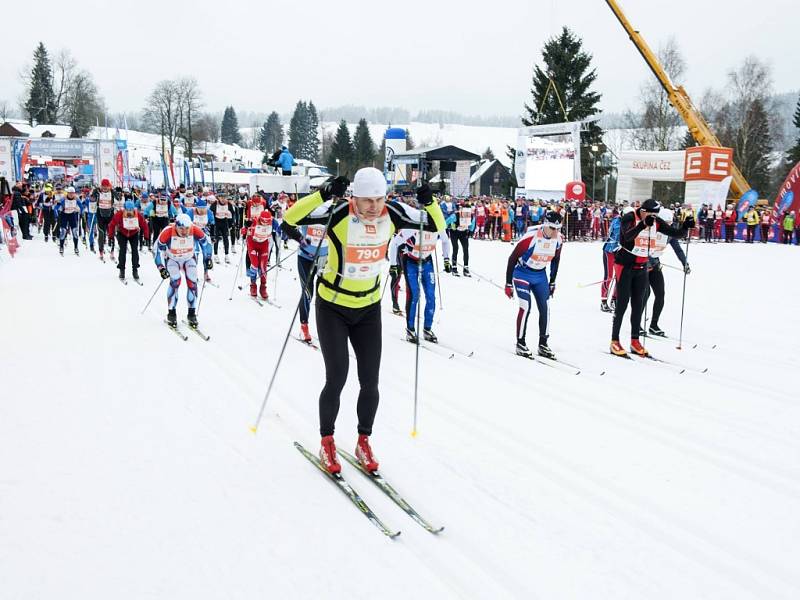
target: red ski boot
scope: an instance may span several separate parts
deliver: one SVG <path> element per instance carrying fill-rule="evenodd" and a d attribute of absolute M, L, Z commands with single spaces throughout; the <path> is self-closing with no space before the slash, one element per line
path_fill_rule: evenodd
<path fill-rule="evenodd" d="M 631 352 L 632 352 L 641 357 L 648 357 L 649 355 L 648 351 L 642 345 L 638 339 L 631 339 Z"/>
<path fill-rule="evenodd" d="M 610 346 L 610 353 L 616 356 L 625 357 L 629 355 L 622 346 L 618 340 L 612 340 Z"/>
<path fill-rule="evenodd" d="M 266 277 L 262 277 L 260 281 L 260 285 L 259 290 L 260 295 L 263 300 L 267 300 L 268 296 L 266 284 Z"/>
<path fill-rule="evenodd" d="M 251 297 L 256 298 L 257 296 L 257 285 L 253 280 L 250 284 L 250 293 Z"/>
<path fill-rule="evenodd" d="M 321 464 L 329 473 L 334 474 L 340 473 L 341 469 L 341 466 L 338 460 L 333 435 L 321 437 L 321 447 L 319 452 L 319 456 Z"/>
<path fill-rule="evenodd" d="M 307 323 L 301 323 L 300 328 L 301 326 L 301 339 L 307 343 L 311 343 L 312 338 L 309 332 Z"/>
<path fill-rule="evenodd" d="M 379 465 L 372 452 L 369 442 L 369 436 L 361 434 L 358 438 L 355 454 L 358 461 L 367 472 L 373 472 L 377 471 Z"/>

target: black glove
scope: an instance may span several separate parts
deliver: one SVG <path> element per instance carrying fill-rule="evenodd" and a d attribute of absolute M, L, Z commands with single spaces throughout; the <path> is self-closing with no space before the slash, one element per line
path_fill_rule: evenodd
<path fill-rule="evenodd" d="M 211 258 L 209 257 L 204 260 L 204 264 L 205 270 L 212 270 L 213 268 L 213 262 Z"/>
<path fill-rule="evenodd" d="M 336 177 L 331 177 L 324 182 L 320 189 L 320 193 L 322 197 L 326 201 L 334 197 L 340 197 L 344 195 L 351 181 L 345 176 L 338 176 Z"/>
<path fill-rule="evenodd" d="M 444 259 L 444 269 L 447 274 L 451 273 L 452 268 L 450 259 Z"/>
<path fill-rule="evenodd" d="M 428 206 L 433 203 L 433 191 L 427 183 L 424 183 L 421 187 L 417 189 L 416 194 L 417 200 L 420 205 L 424 206 Z"/>
<path fill-rule="evenodd" d="M 655 222 L 655 215 L 651 214 L 649 214 L 645 217 L 644 222 L 647 227 L 651 227 Z"/>
<path fill-rule="evenodd" d="M 165 266 L 162 265 L 158 267 L 159 272 L 162 279 L 168 279 L 170 276 Z"/>
<path fill-rule="evenodd" d="M 688 262 L 687 261 L 684 265 L 684 273 L 688 276 L 691 272 L 690 266 Z"/>
<path fill-rule="evenodd" d="M 549 286 L 550 296 L 551 297 L 553 297 L 555 292 L 556 286 L 555 282 L 550 282 Z"/>
<path fill-rule="evenodd" d="M 399 277 L 400 273 L 400 267 L 397 265 L 392 265 L 394 266 L 390 266 L 389 272 L 391 277 Z"/>

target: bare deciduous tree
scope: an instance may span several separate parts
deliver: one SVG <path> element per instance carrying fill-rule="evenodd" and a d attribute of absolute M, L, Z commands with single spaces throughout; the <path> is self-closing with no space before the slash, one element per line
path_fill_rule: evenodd
<path fill-rule="evenodd" d="M 0 100 L 0 118 L 4 123 L 8 118 L 12 118 L 14 115 L 14 111 L 11 105 L 8 101 L 3 99 L 4 100 Z"/>
<path fill-rule="evenodd" d="M 52 73 L 56 120 L 62 122 L 66 122 L 67 112 L 66 101 L 75 77 L 78 73 L 77 62 L 72 56 L 69 50 L 65 49 L 61 49 L 53 61 L 53 68 Z"/>
<path fill-rule="evenodd" d="M 169 145 L 170 154 L 174 156 L 175 146 L 180 138 L 182 94 L 178 82 L 171 80 L 162 80 L 156 86 L 148 98 L 144 111 L 144 118 L 154 130 L 159 132 L 162 137 L 162 153 L 165 143 Z"/>
<path fill-rule="evenodd" d="M 668 94 L 654 76 L 641 86 L 640 93 L 641 106 L 638 112 L 628 111 L 625 116 L 626 127 L 631 129 L 631 143 L 635 149 L 663 151 L 673 150 L 679 147 L 681 142 L 680 131 L 683 122 L 680 116 L 670 103 Z M 682 78 L 686 70 L 686 63 L 674 38 L 670 38 L 657 52 L 659 61 L 670 78 L 674 82 Z"/>
<path fill-rule="evenodd" d="M 202 95 L 199 85 L 196 79 L 192 77 L 188 77 L 177 80 L 177 86 L 180 98 L 179 105 L 180 136 L 183 141 L 188 158 L 193 157 L 193 143 L 195 139 L 193 132 L 194 121 L 203 105 L 201 101 Z"/>
<path fill-rule="evenodd" d="M 763 193 L 770 187 L 769 172 L 770 153 L 772 149 L 771 131 L 776 130 L 774 102 L 772 93 L 773 81 L 770 67 L 755 56 L 746 57 L 741 65 L 728 73 L 727 102 L 719 111 L 716 120 L 718 136 L 723 144 L 734 148 L 734 159 L 744 176 L 753 187 Z"/>

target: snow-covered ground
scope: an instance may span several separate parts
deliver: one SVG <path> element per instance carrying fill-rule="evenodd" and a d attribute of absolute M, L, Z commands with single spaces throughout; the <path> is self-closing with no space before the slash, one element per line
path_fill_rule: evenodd
<path fill-rule="evenodd" d="M 552 312 L 552 347 L 562 358 L 582 365 L 584 373 L 574 376 L 512 355 L 515 304 L 487 282 L 441 275 L 443 302 L 435 328 L 443 342 L 475 350 L 474 358 L 446 358 L 422 352 L 419 436 L 411 438 L 414 348 L 400 339 L 403 321 L 384 312 L 382 398 L 372 442 L 387 477 L 425 516 L 447 528 L 438 538 L 422 530 L 358 473 L 346 467 L 345 475 L 380 516 L 403 534 L 393 542 L 383 536 L 292 447 L 293 439 L 317 449 L 317 397 L 323 382 L 322 355 L 291 340 L 257 436 L 250 431 L 299 294 L 295 270 L 281 272 L 269 288 L 283 308 L 259 307 L 239 292 L 228 302 L 236 265 L 213 269 L 221 288 L 206 287 L 199 321 L 212 340 L 181 340 L 162 325 L 166 309 L 163 288 L 145 315 L 139 313 L 159 280 L 150 255 L 143 256 L 144 287 L 117 283 L 115 269 L 87 252 L 62 258 L 39 237 L 0 263 L 0 310 L 4 316 L 0 418 L 0 598 L 163 599 L 319 598 L 782 599 L 800 598 L 800 412 L 793 369 L 798 368 L 797 247 L 692 244 L 684 338 L 704 346 L 676 351 L 673 343 L 649 342 L 656 355 L 710 370 L 704 376 L 608 357 L 610 318 L 598 310 L 598 287 L 577 287 L 602 278 L 600 245 L 571 243 L 565 247 Z M 473 241 L 472 267 L 501 283 L 510 245 Z M 349 450 L 355 443 L 355 371 L 352 367 L 338 422 L 337 442 Z M 677 335 L 682 274 L 667 268 L 667 304 L 661 326 Z"/>

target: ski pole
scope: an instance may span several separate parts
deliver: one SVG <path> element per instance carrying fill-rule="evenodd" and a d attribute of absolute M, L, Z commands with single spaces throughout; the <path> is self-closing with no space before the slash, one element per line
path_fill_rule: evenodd
<path fill-rule="evenodd" d="M 278 280 L 281 269 L 280 268 L 275 271 L 274 281 L 273 298 L 277 299 Z M 275 250 L 276 264 L 278 260 L 278 250 L 276 244 Z M 266 272 L 265 275 L 266 278 Z"/>
<path fill-rule="evenodd" d="M 276 363 L 266 392 L 254 424 L 249 428 L 253 434 L 257 433 L 258 427 L 262 417 L 272 390 L 290 335 L 296 319 L 299 313 L 300 306 L 304 299 L 302 292 L 300 298 L 297 304 Z M 322 236 L 317 244 L 313 258 L 311 263 L 316 264 L 325 236 Z M 326 233 L 329 229 L 337 205 L 335 201 L 331 204 L 330 213 L 325 229 Z M 309 272 L 305 284 L 305 289 L 309 289 L 309 286 L 315 271 L 313 268 Z"/>
<path fill-rule="evenodd" d="M 684 318 L 685 302 L 686 289 L 687 273 L 684 267 L 683 287 L 682 296 L 681 313 L 680 326 L 679 339 L 677 349 L 680 350 L 682 349 L 682 338 Z M 691 237 L 691 233 L 690 231 L 687 237 L 685 254 L 687 263 L 688 263 L 689 245 Z"/>
<path fill-rule="evenodd" d="M 205 276 L 204 276 L 202 285 L 198 300 L 197 308 L 196 309 L 196 313 L 199 314 L 200 307 L 202 302 L 204 291 L 206 284 L 207 280 L 206 280 Z"/>
<path fill-rule="evenodd" d="M 389 284 L 389 280 L 392 278 L 390 276 L 385 279 L 382 292 L 381 293 L 381 304 L 385 294 L 385 292 Z"/>
<path fill-rule="evenodd" d="M 420 330 L 422 295 L 422 261 L 420 260 L 418 267 L 418 273 L 417 280 L 418 284 L 417 295 L 416 320 L 416 331 L 417 337 L 415 357 L 414 399 L 413 414 L 413 428 L 411 433 L 412 437 L 417 437 L 418 405 L 419 375 L 420 336 L 421 334 Z M 420 259 L 422 256 L 422 240 L 424 223 L 424 219 L 421 212 L 420 226 L 418 235 L 419 253 Z"/>
<path fill-rule="evenodd" d="M 650 273 L 650 252 L 651 228 L 648 226 L 648 241 L 647 258 L 645 272 L 645 286 L 643 294 L 644 304 L 644 320 L 640 328 L 640 335 L 646 342 L 647 336 L 645 331 L 641 330 L 641 327 L 647 327 L 648 313 L 648 304 L 650 288 L 649 271 Z M 645 347 L 644 342 L 641 346 Z M 632 306 L 630 310 L 633 310 Z"/>
<path fill-rule="evenodd" d="M 436 279 L 436 283 L 439 296 L 439 309 L 443 312 L 443 305 L 441 288 L 439 276 L 438 253 L 437 249 L 434 250 L 435 259 L 435 263 L 436 271 L 435 269 Z"/>
<path fill-rule="evenodd" d="M 505 288 L 487 277 L 483 276 L 471 269 L 469 272 L 480 280 L 484 281 L 491 284 L 499 289 L 504 290 Z M 463 265 L 462 266 L 463 269 Z"/>
<path fill-rule="evenodd" d="M 238 263 L 237 268 L 236 274 L 234 279 L 229 298 L 229 301 L 231 301 L 233 296 L 234 290 L 236 286 L 238 281 L 242 263 L 244 262 L 245 254 L 244 248 L 245 246 L 245 241 L 243 237 L 242 244 L 242 250 L 240 259 Z"/>
<path fill-rule="evenodd" d="M 275 264 L 269 267 L 268 268 L 266 272 L 268 273 L 268 272 L 277 267 L 278 267 L 289 258 L 295 254 L 296 254 L 298 250 L 296 249 L 285 256 L 278 262 Z M 277 258 L 277 251 L 276 253 L 276 260 Z"/>
<path fill-rule="evenodd" d="M 590 283 L 582 284 L 579 283 L 577 286 L 579 288 L 585 288 L 590 287 L 601 284 L 611 281 L 614 277 L 609 277 L 609 278 L 602 280 Z"/>
<path fill-rule="evenodd" d="M 157 293 L 163 283 L 164 283 L 165 279 L 162 278 L 151 297 L 150 298 L 142 310 L 140 314 L 144 314 L 144 313 L 147 309 Z"/>

